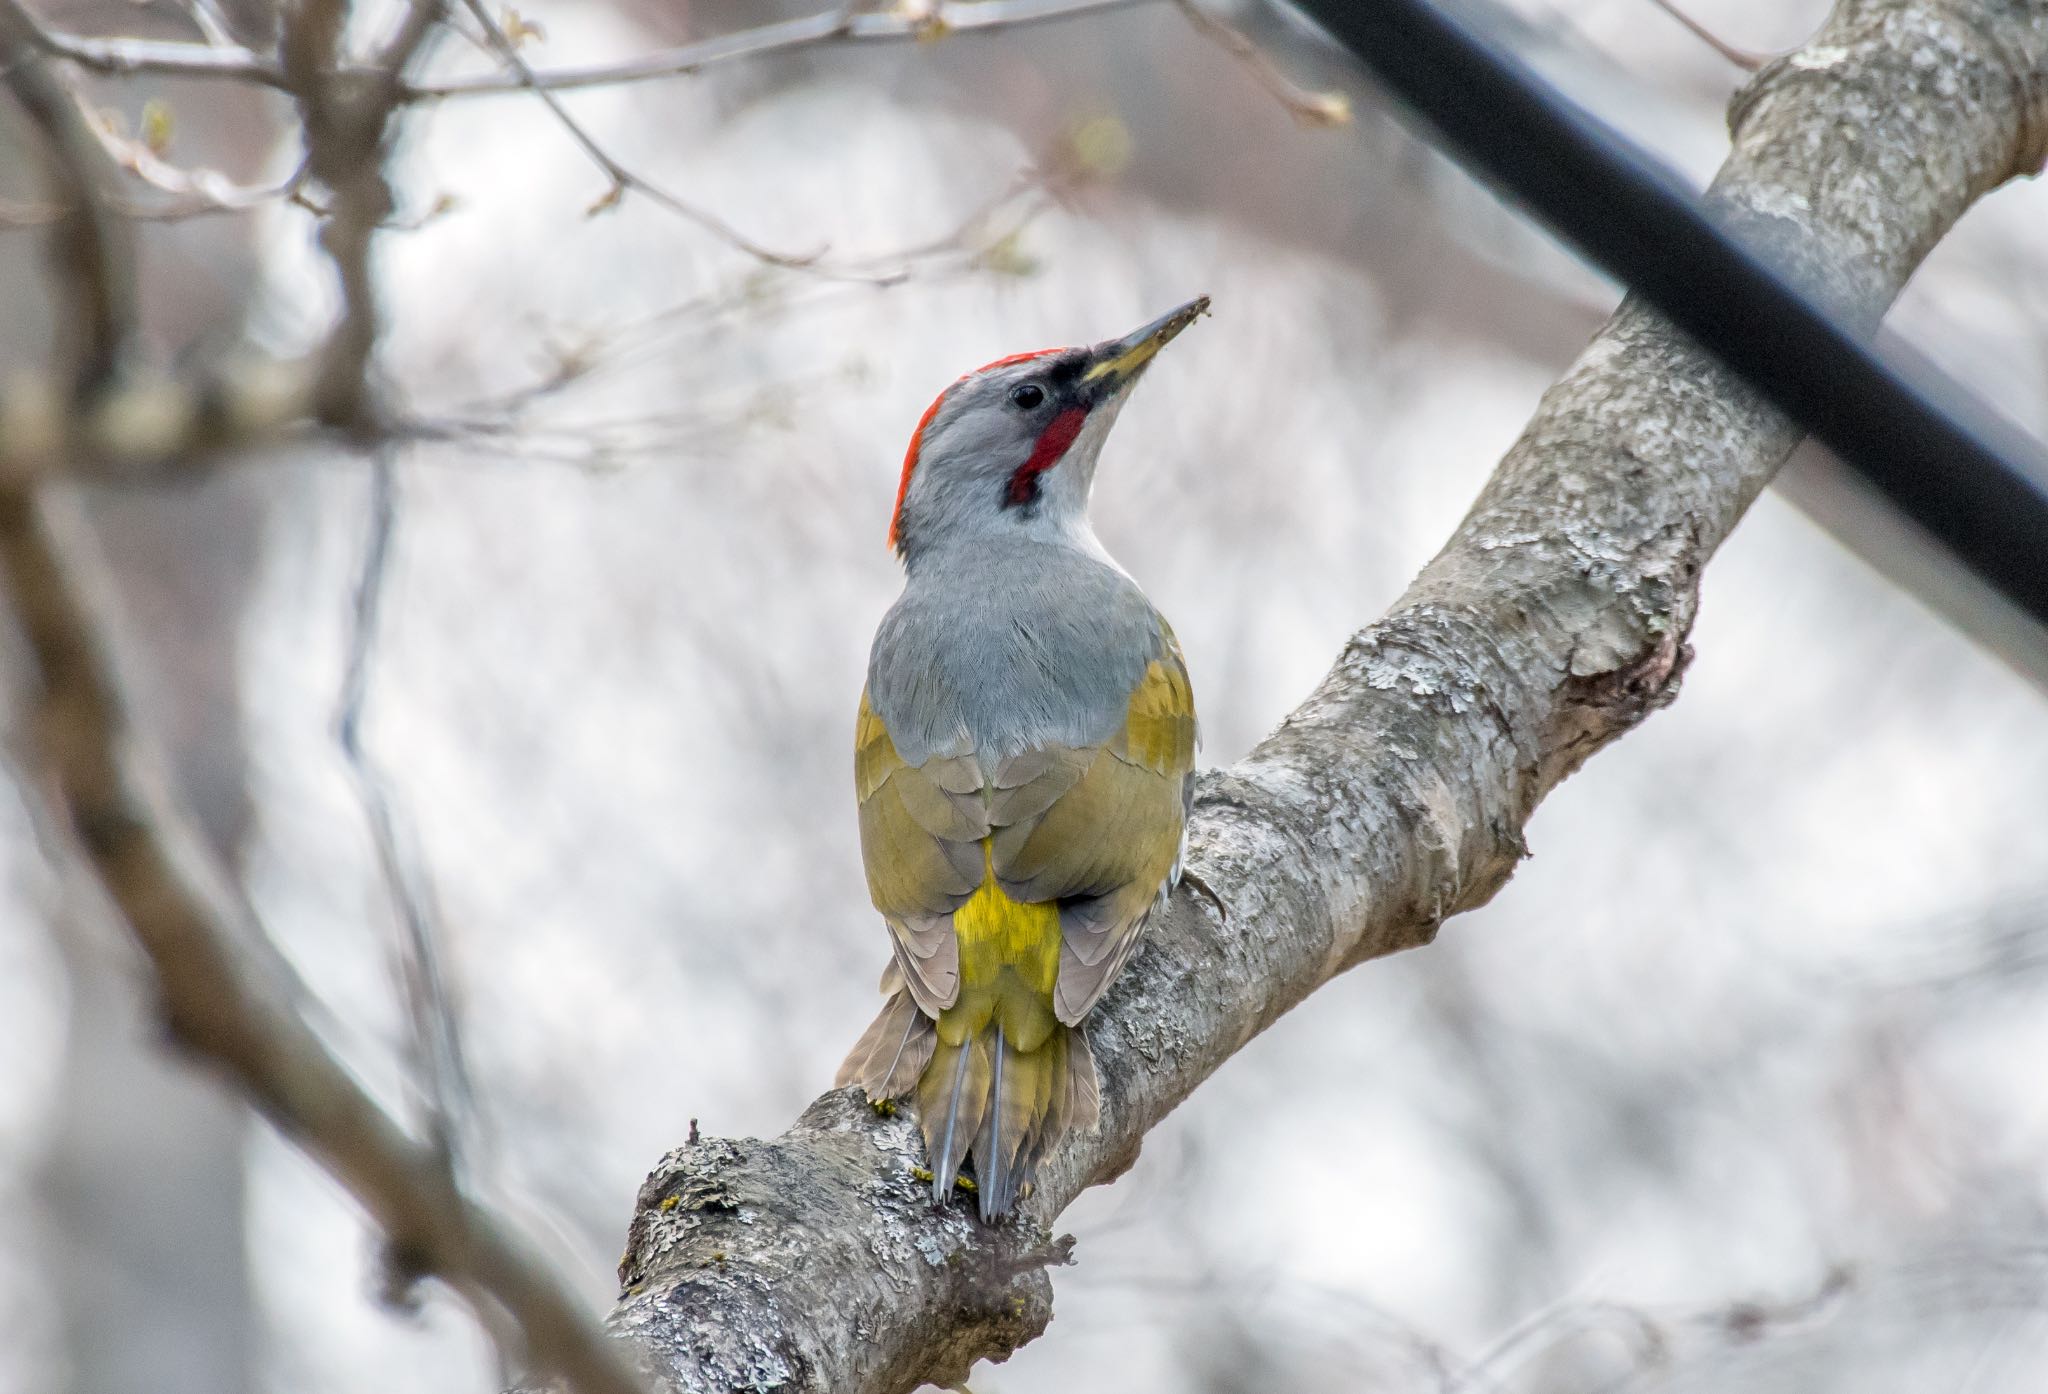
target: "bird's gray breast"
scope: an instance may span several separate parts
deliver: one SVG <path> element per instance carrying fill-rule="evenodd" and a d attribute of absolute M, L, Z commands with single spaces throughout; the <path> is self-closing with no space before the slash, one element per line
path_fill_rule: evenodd
<path fill-rule="evenodd" d="M 1129 696 L 1162 645 L 1156 612 L 1134 582 L 1110 564 L 1068 547 L 1035 544 L 975 547 L 923 559 L 878 630 L 869 666 L 869 697 L 903 759 L 916 766 L 931 758 L 974 753 L 988 774 L 999 760 L 1042 745 L 1089 746 L 1109 740 L 1127 721 Z"/>

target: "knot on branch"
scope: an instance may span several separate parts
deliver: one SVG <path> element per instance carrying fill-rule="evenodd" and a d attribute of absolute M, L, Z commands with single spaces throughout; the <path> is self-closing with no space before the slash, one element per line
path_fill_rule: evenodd
<path fill-rule="evenodd" d="M 1553 721 L 1545 739 L 1541 781 L 1550 786 L 1576 771 L 1590 755 L 1675 700 L 1693 653 L 1682 628 L 1662 614 L 1652 614 L 1644 623 L 1637 642 L 1625 649 L 1614 646 L 1614 633 L 1603 634 L 1596 643 L 1576 648 L 1557 695 Z"/>

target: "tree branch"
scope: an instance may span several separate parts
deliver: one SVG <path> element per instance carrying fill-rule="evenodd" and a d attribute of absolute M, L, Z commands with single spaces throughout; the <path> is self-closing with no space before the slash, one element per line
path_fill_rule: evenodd
<path fill-rule="evenodd" d="M 1051 1158 L 1017 1225 L 987 1229 L 957 1205 L 933 1212 L 911 1170 L 924 1160 L 909 1120 L 876 1117 L 851 1090 L 825 1094 L 779 1139 L 694 1141 L 663 1158 L 640 1192 L 613 1327 L 638 1344 L 667 1391 L 756 1389 L 877 1394 L 962 1382 L 975 1359 L 1000 1359 L 1041 1331 L 1050 1317 L 1051 1222 L 1082 1189 L 1114 1179 L 1134 1158 L 1145 1133 L 1250 1038 L 1343 968 L 1432 939 L 1444 918 L 1490 900 L 1525 853 L 1521 830 L 1541 798 L 1592 754 L 1675 697 L 1704 565 L 1798 440 L 1798 429 L 1654 314 L 1631 300 L 1549 394 L 1456 533 L 1384 619 L 1355 636 L 1318 690 L 1238 766 L 1202 778 L 1191 830 L 1189 866 L 1228 905 L 1228 918 L 1184 889 L 1089 1024 L 1103 1079 L 1103 1123 Z M 1808 48 L 1758 75 L 1735 107 L 1733 150 L 1710 195 L 1722 212 L 1852 323 L 1869 329 L 1929 249 L 1979 195 L 2038 164 L 2038 133 L 2048 119 L 2048 23 L 2038 5 L 1956 6 L 1937 0 L 1847 0 Z"/>
<path fill-rule="evenodd" d="M 370 262 L 372 240 L 396 207 L 385 166 L 407 66 L 419 56 L 443 14 L 443 0 L 409 0 L 392 35 L 363 77 L 361 69 L 342 73 L 343 40 L 350 6 L 347 0 L 307 0 L 286 18 L 282 51 L 286 80 L 300 110 L 309 176 L 332 193 L 318 239 L 335 268 L 340 287 L 342 312 L 323 349 L 313 396 L 318 419 L 369 444 L 381 433 L 385 413 L 374 377 L 373 354 L 380 329 L 377 289 Z"/>
<path fill-rule="evenodd" d="M 280 89 L 288 88 L 283 68 L 248 49 L 232 44 L 202 44 L 173 41 L 156 41 L 129 37 L 91 38 L 61 33 L 31 19 L 28 24 L 33 42 L 46 54 L 106 76 L 148 75 L 249 81 Z"/>

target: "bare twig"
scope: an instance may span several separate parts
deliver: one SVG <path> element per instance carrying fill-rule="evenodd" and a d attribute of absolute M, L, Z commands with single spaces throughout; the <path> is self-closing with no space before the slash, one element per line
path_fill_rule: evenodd
<path fill-rule="evenodd" d="M 1728 62 L 1746 72 L 1755 72 L 1770 60 L 1771 56 L 1731 45 L 1721 39 L 1703 24 L 1693 18 L 1673 0 L 1649 0 L 1653 5 L 1674 19 Z"/>
<path fill-rule="evenodd" d="M 749 238 L 717 215 L 681 199 L 620 163 L 572 115 L 532 68 L 481 0 L 462 0 L 492 50 L 546 106 L 566 132 L 610 181 L 610 189 L 589 208 L 593 214 L 615 207 L 629 192 L 641 195 L 764 264 L 826 279 L 890 285 L 910 276 L 917 263 L 956 253 L 971 261 L 1022 226 L 1054 182 L 1073 182 L 1069 176 L 1043 176 L 1029 171 L 945 236 L 910 248 L 844 263 L 823 261 L 824 248 L 801 253 L 779 252 Z M 945 33 L 947 21 L 935 12 L 921 21 L 898 15 L 899 23 L 923 23 L 925 33 Z M 875 17 L 843 11 L 817 20 L 832 19 L 842 28 Z M 1008 212 L 1018 215 L 1000 235 L 992 231 Z M 818 33 L 836 33 L 820 23 Z M 990 6 L 974 5 L 977 12 Z"/>
<path fill-rule="evenodd" d="M 147 374 L 128 363 L 136 318 L 135 259 L 126 217 L 135 207 L 106 193 L 103 183 L 125 152 L 109 144 L 109 132 L 89 115 L 64 79 L 41 57 L 35 20 L 18 0 L 0 0 L 0 48 L 4 48 L 7 85 L 45 138 L 53 191 L 48 203 L 2 212 L 56 228 L 52 243 L 68 305 L 59 317 L 60 337 L 68 341 L 56 379 L 18 378 L 0 399 L 0 470 L 20 481 L 58 463 L 90 470 L 107 463 L 155 462 L 186 451 L 202 453 L 271 436 L 303 414 L 303 374 L 294 364 L 241 364 L 223 375 L 181 380 Z M 190 212 L 227 200 L 230 193 L 196 179 L 186 192 Z M 150 206 L 144 216 L 185 210 Z M 169 166 L 147 171 L 161 177 Z"/>
<path fill-rule="evenodd" d="M 1448 1380 L 1444 1394 L 1515 1388 L 1514 1374 L 1583 1335 L 1606 1333 L 1620 1338 L 1630 1349 L 1632 1370 L 1669 1359 L 1681 1336 L 1723 1344 L 1747 1344 L 1813 1327 L 1835 1313 L 1854 1285 L 1854 1275 L 1844 1267 L 1829 1268 L 1811 1293 L 1785 1300 L 1744 1299 L 1700 1309 L 1667 1312 L 1609 1299 L 1570 1297 L 1551 1303 L 1517 1323 Z"/>
<path fill-rule="evenodd" d="M 213 0 L 178 0 L 178 7 L 199 31 L 209 47 L 233 47 L 235 42 L 226 19 Z"/>
<path fill-rule="evenodd" d="M 514 43 L 491 15 L 482 0 L 463 0 L 465 7 L 481 27 L 486 42 L 503 63 L 517 75 L 522 85 L 539 98 L 564 130 L 611 182 L 609 190 L 589 208 L 593 214 L 614 207 L 628 191 L 638 193 L 670 212 L 707 231 L 750 256 L 768 264 L 793 269 L 809 269 L 823 251 L 800 254 L 777 252 L 747 237 L 717 215 L 681 199 L 623 166 L 570 114 L 555 93 L 542 83 Z"/>
<path fill-rule="evenodd" d="M 956 263 L 956 269 L 1015 270 L 1014 241 L 1038 214 L 1066 194 L 1097 175 L 1070 148 L 1059 148 L 1037 165 L 1020 170 L 1000 191 L 974 208 L 948 231 L 926 242 L 870 259 L 866 264 L 873 279 L 886 284 L 901 281 L 933 264 Z"/>
<path fill-rule="evenodd" d="M 307 181 L 310 162 L 303 156 L 285 178 L 275 184 L 240 186 L 216 169 L 182 167 L 164 158 L 148 139 L 130 136 L 105 112 L 95 107 L 85 93 L 74 90 L 73 95 L 87 126 L 105 151 L 108 161 L 142 183 L 172 197 L 168 203 L 142 206 L 138 216 L 163 220 L 210 212 L 239 212 L 296 196 Z"/>
<path fill-rule="evenodd" d="M 162 207 L 123 205 L 121 211 L 165 219 L 230 210 L 282 195 L 323 217 L 322 241 L 341 276 L 344 313 L 329 344 L 329 364 L 319 391 L 321 420 L 367 439 L 379 433 L 379 413 L 367 377 L 376 330 L 374 291 L 366 276 L 369 233 L 392 225 L 390 191 L 370 188 L 355 163 L 366 149 L 381 149 L 385 132 L 366 130 L 379 107 L 386 123 L 400 106 L 424 98 L 525 90 L 536 94 L 610 183 L 589 210 L 596 214 L 634 193 L 765 264 L 830 279 L 890 285 L 911 274 L 913 263 L 958 253 L 972 263 L 1016 231 L 976 238 L 1002 211 L 1023 208 L 1039 190 L 1013 188 L 950 235 L 919 247 L 842 264 L 823 262 L 823 248 L 792 253 L 765 246 L 719 216 L 631 170 L 606 150 L 554 95 L 556 90 L 691 72 L 709 64 L 830 42 L 887 42 L 983 31 L 1131 6 L 1140 0 L 992 0 L 872 13 L 847 5 L 821 14 L 684 46 L 608 69 L 552 74 L 535 71 L 480 0 L 463 0 L 506 73 L 425 85 L 407 83 L 402 71 L 412 50 L 395 43 L 384 60 L 366 69 L 349 64 L 339 50 L 340 32 L 324 17 L 335 6 L 306 5 L 289 21 L 277 83 L 298 96 L 308 149 L 306 168 L 278 189 L 235 190 L 207 171 L 182 172 L 139 143 L 104 130 L 100 136 L 123 167 L 180 198 Z M 38 45 L 97 71 L 172 71 L 152 64 L 154 58 L 59 34 L 27 20 Z M 1314 111 L 1327 121 L 1339 99 L 1300 93 L 1280 79 L 1235 32 L 1228 30 L 1298 115 Z M 324 93 L 350 93 L 354 129 L 343 132 Z M 0 208 L 0 224 L 42 222 L 42 208 Z M 324 202 L 307 192 L 309 182 L 327 186 L 335 196 Z M 213 55 L 218 46 L 158 45 Z M 186 75 L 201 65 L 195 61 L 175 68 Z"/>
<path fill-rule="evenodd" d="M 211 168 L 184 169 L 153 158 L 147 170 L 133 168 L 129 171 L 171 196 L 160 200 L 139 200 L 109 196 L 102 202 L 109 213 L 121 219 L 138 222 L 179 222 L 202 217 L 247 212 L 275 203 L 292 201 L 303 187 L 307 172 L 302 165 L 276 184 L 240 186 Z M 17 228 L 44 227 L 64 217 L 67 210 L 55 204 L 0 203 L 0 227 Z"/>
<path fill-rule="evenodd" d="M 1014 244 L 1030 220 L 1068 190 L 1095 175 L 1072 151 L 1056 150 L 1040 166 L 1020 171 L 1006 186 L 941 235 L 903 249 L 832 268 L 802 282 L 753 272 L 634 321 L 608 324 L 600 331 L 559 334 L 544 368 L 530 380 L 445 409 L 392 422 L 393 439 L 491 444 L 494 453 L 580 468 L 609 466 L 649 452 L 672 453 L 702 446 L 707 434 L 755 415 L 751 407 L 723 415 L 697 402 L 688 412 L 644 414 L 629 418 L 537 423 L 529 413 L 538 406 L 559 401 L 581 387 L 663 352 L 673 337 L 701 332 L 720 316 L 744 309 L 812 307 L 861 285 L 891 284 L 912 276 L 957 275 L 984 269 L 1017 275 L 1029 266 Z"/>
<path fill-rule="evenodd" d="M 770 24 L 611 63 L 536 71 L 534 85 L 547 90 L 600 87 L 685 76 L 723 62 L 827 43 L 882 43 L 923 40 L 1069 18 L 1149 2 L 1141 0 L 951 0 L 924 11 L 861 12 L 849 4 L 810 17 Z M 251 81 L 290 92 L 298 88 L 288 61 L 281 65 L 239 45 L 75 36 L 35 23 L 31 37 L 44 52 L 106 76 L 154 75 Z M 510 94 L 531 86 L 518 72 L 497 72 L 403 84 L 401 102 L 475 95 Z M 339 75 L 353 78 L 376 75 L 345 68 Z"/>
<path fill-rule="evenodd" d="M 819 45 L 920 41 L 1069 18 L 1132 6 L 1149 0 L 952 0 L 919 10 L 906 6 L 868 13 L 849 3 L 814 15 L 748 29 L 616 62 L 535 71 L 533 85 L 552 91 L 617 85 L 691 75 L 720 63 Z M 516 92 L 530 86 L 519 74 L 491 73 L 412 84 L 407 93 L 412 100 Z"/>
<path fill-rule="evenodd" d="M 1196 31 L 1223 48 L 1245 67 L 1252 77 L 1287 109 L 1296 121 L 1308 126 L 1330 126 L 1347 124 L 1353 116 L 1349 99 L 1342 92 L 1305 90 L 1289 79 L 1251 38 L 1204 8 L 1197 0 L 1173 0 Z"/>
<path fill-rule="evenodd" d="M 251 50 L 232 44 L 201 44 L 122 37 L 100 38 L 76 36 L 54 31 L 39 23 L 32 23 L 31 35 L 37 46 L 50 56 L 71 62 L 86 70 L 108 76 L 150 75 L 195 78 L 213 78 L 251 82 L 279 89 L 289 88 L 282 68 Z"/>

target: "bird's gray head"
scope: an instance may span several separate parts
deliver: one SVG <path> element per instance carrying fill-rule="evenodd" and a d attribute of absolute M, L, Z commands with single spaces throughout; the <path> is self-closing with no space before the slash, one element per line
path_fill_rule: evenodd
<path fill-rule="evenodd" d="M 1086 507 L 1099 451 L 1130 388 L 1156 352 L 1209 307 L 1206 295 L 1129 334 L 1088 347 L 1045 350 L 1002 358 L 962 378 L 940 395 L 918 424 L 907 451 L 889 541 L 907 562 L 923 549 L 960 537 L 987 538 L 1008 534 L 1055 539 L 1086 536 Z"/>

